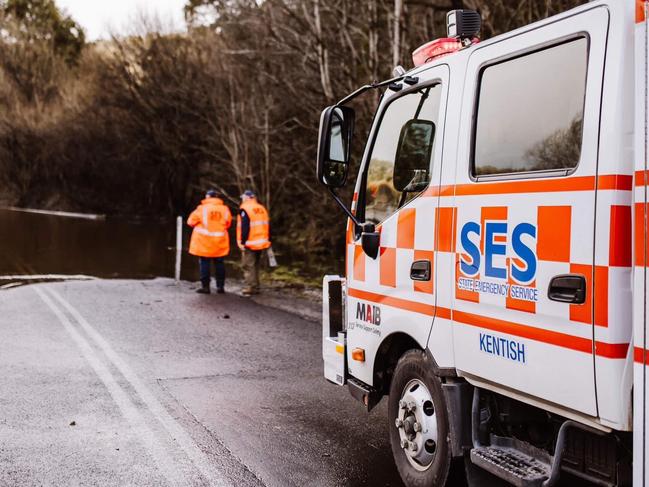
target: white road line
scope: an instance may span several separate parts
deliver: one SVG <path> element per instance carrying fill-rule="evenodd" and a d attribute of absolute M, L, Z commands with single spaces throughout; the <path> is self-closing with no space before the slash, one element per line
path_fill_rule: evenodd
<path fill-rule="evenodd" d="M 110 345 L 88 322 L 76 309 L 57 292 L 52 289 L 47 290 L 75 319 L 130 384 L 149 409 L 152 415 L 162 424 L 169 434 L 179 445 L 207 481 L 214 486 L 225 486 L 230 485 L 216 468 L 211 464 L 206 456 L 189 435 L 169 413 L 143 383 L 128 365 L 113 349 Z"/>
<path fill-rule="evenodd" d="M 171 485 L 177 486 L 186 485 L 187 481 L 179 470 L 175 468 L 175 464 L 160 444 L 155 435 L 147 426 L 137 408 L 117 382 L 106 365 L 100 360 L 88 342 L 76 329 L 67 317 L 41 289 L 34 287 L 35 291 L 56 316 L 65 329 L 80 349 L 83 356 L 104 384 L 113 399 L 137 436 L 142 442 L 156 463 L 160 471 Z"/>

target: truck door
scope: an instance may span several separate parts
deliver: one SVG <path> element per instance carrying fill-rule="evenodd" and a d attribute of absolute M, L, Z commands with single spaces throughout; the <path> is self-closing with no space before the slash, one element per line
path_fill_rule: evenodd
<path fill-rule="evenodd" d="M 350 234 L 348 242 L 348 265 L 347 342 L 349 373 L 372 386 L 374 360 L 380 344 L 392 334 L 402 332 L 414 338 L 424 348 L 434 319 L 435 291 L 434 233 L 437 199 L 426 195 L 426 189 L 439 183 L 449 72 L 446 64 L 421 72 L 415 86 L 404 84 L 399 92 L 388 90 L 373 129 L 356 189 L 358 197 L 356 211 L 360 220 L 375 223 L 380 233 L 380 249 L 377 258 L 366 255 L 359 241 Z M 364 349 L 365 361 L 354 360 L 353 353 L 356 348 Z"/>
<path fill-rule="evenodd" d="M 608 19 L 608 9 L 599 7 L 476 49 L 469 58 L 465 85 L 454 201 L 457 208 L 457 244 L 454 310 L 454 348 L 457 368 L 471 380 L 486 387 L 510 391 L 531 402 L 539 400 L 593 416 L 598 412 L 595 392 L 593 327 L 606 312 L 607 297 L 594 297 L 594 283 L 606 271 L 594 263 L 595 209 L 598 174 L 599 119 Z"/>

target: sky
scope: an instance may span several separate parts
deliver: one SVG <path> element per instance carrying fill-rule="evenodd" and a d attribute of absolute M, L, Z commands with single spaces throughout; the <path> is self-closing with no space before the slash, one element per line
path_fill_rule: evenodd
<path fill-rule="evenodd" d="M 85 30 L 87 39 L 91 41 L 108 38 L 111 32 L 127 33 L 141 14 L 158 17 L 165 27 L 170 26 L 177 30 L 184 28 L 184 21 L 183 10 L 186 0 L 55 0 L 57 6 L 72 16 Z"/>

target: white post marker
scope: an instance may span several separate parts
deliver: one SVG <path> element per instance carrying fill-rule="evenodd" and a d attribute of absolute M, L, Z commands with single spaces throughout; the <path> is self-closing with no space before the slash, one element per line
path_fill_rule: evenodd
<path fill-rule="evenodd" d="M 181 264 L 182 250 L 182 230 L 183 220 L 182 216 L 178 216 L 176 222 L 176 247 L 175 270 L 175 279 L 176 283 L 179 283 L 180 279 Z"/>
<path fill-rule="evenodd" d="M 278 266 L 278 264 L 271 246 L 267 250 L 267 254 L 269 262 L 269 267 L 274 268 Z"/>

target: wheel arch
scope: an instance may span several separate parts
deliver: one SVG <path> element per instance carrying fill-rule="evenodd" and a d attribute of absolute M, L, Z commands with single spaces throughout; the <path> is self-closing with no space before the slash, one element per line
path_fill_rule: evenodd
<path fill-rule="evenodd" d="M 374 386 L 383 396 L 389 393 L 390 384 L 393 373 L 399 358 L 406 352 L 413 349 L 424 350 L 423 346 L 409 334 L 402 332 L 395 332 L 384 338 L 377 351 L 374 361 L 373 374 Z"/>

